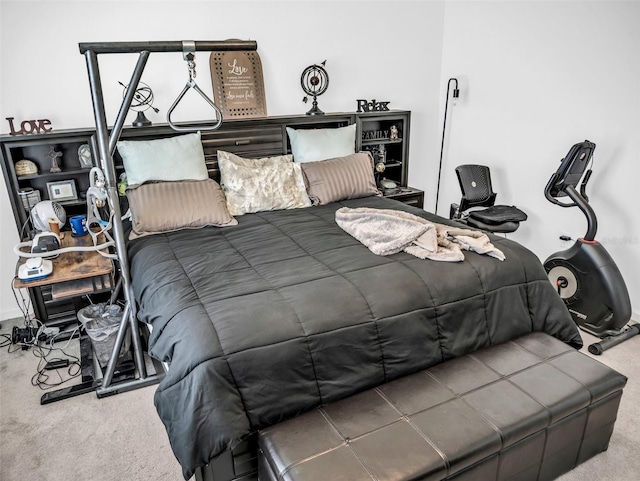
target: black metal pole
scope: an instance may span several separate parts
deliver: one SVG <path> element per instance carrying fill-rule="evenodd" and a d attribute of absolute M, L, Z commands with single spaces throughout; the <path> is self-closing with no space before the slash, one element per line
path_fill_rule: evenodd
<path fill-rule="evenodd" d="M 128 316 L 125 316 L 125 323 L 128 319 L 131 332 L 131 339 L 133 346 L 134 361 L 141 379 L 145 379 L 147 375 L 142 346 L 138 332 L 138 315 L 136 307 L 135 297 L 129 276 L 129 260 L 127 256 L 126 242 L 120 217 L 120 201 L 118 189 L 118 180 L 113 163 L 113 155 L 132 101 L 143 72 L 150 54 L 148 50 L 141 51 L 129 82 L 130 87 L 124 97 L 109 139 L 109 164 L 111 181 L 107 183 L 110 199 L 116 204 L 115 211 L 118 219 L 114 224 L 114 233 L 118 255 L 123 257 L 120 262 L 126 262 L 126 275 L 121 277 L 124 294 L 127 303 L 125 312 L 128 308 Z M 120 352 L 119 347 L 125 339 L 122 333 L 122 338 L 114 349 L 103 378 L 102 389 L 106 389 L 111 382 Z M 116 233 L 115 223 L 118 225 Z"/>
<path fill-rule="evenodd" d="M 102 387 L 108 387 L 112 379 L 122 340 L 129 323 L 134 351 L 134 359 L 140 376 L 143 380 L 147 375 L 142 352 L 142 348 L 137 328 L 137 321 L 132 310 L 135 302 L 130 285 L 129 272 L 129 266 L 119 204 L 116 175 L 111 152 L 109 148 L 109 135 L 104 106 L 97 54 L 91 50 L 87 50 L 85 54 L 87 65 L 96 126 L 96 134 L 100 163 L 106 178 L 106 188 L 114 220 L 113 225 L 113 231 L 125 299 L 128 305 L 122 320 L 119 333 L 116 340 L 120 340 L 120 346 L 116 341 L 114 348 L 114 354 L 110 359 L 103 377 Z"/>
<path fill-rule="evenodd" d="M 140 80 L 150 53 L 149 51 L 141 51 L 139 57 L 124 97 L 109 139 L 109 149 L 111 156 L 115 151 L 117 142 L 120 137 L 125 121 L 136 91 L 138 84 Z"/>
<path fill-rule="evenodd" d="M 181 52 L 183 49 L 183 41 L 152 41 L 150 42 L 109 42 L 79 43 L 79 47 L 80 53 L 84 55 L 88 51 L 92 51 L 97 54 L 109 53 L 113 54 L 122 53 L 138 53 L 142 51 L 155 52 Z M 257 41 L 230 40 L 222 41 L 195 41 L 195 47 L 197 51 L 227 51 L 250 50 L 257 50 Z"/>

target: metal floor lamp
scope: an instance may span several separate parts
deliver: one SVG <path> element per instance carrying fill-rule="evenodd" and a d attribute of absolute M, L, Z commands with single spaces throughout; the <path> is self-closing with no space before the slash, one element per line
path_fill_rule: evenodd
<path fill-rule="evenodd" d="M 457 99 L 459 96 L 458 80 L 455 78 L 451 78 L 448 80 L 447 87 L 445 105 L 445 109 L 444 116 L 440 155 L 436 197 L 435 208 L 434 213 L 437 214 L 438 205 L 439 201 L 439 197 L 443 156 L 444 146 L 446 133 L 447 119 L 448 107 L 450 95 L 450 89 L 452 82 L 455 84 L 452 95 L 453 99 Z"/>

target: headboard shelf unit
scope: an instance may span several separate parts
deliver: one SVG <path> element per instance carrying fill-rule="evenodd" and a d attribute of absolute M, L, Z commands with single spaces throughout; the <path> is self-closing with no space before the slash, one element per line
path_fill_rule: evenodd
<path fill-rule="evenodd" d="M 224 122 L 218 131 L 201 131 L 206 163 L 211 177 L 219 182 L 219 171 L 217 163 L 217 150 L 226 150 L 245 157 L 260 157 L 292 153 L 286 130 L 287 126 L 298 129 L 335 128 L 357 123 L 356 141 L 356 150 L 378 145 L 379 140 L 362 141 L 363 129 L 376 129 L 393 124 L 401 125 L 399 130 L 404 136 L 395 141 L 386 140 L 386 144 L 393 144 L 397 150 L 387 147 L 387 174 L 402 186 L 407 186 L 408 160 L 407 134 L 410 111 L 391 111 L 374 115 L 351 113 L 332 113 L 321 116 L 296 115 L 292 116 L 275 116 L 258 119 L 235 119 Z M 28 217 L 18 193 L 22 188 L 31 188 L 38 191 L 42 200 L 48 199 L 47 183 L 62 180 L 74 180 L 78 195 L 77 201 L 64 201 L 65 208 L 71 208 L 70 215 L 83 213 L 84 205 L 83 195 L 89 186 L 88 174 L 90 169 L 82 167 L 78 155 L 78 148 L 84 144 L 92 144 L 93 129 L 68 129 L 39 134 L 9 136 L 0 136 L 3 172 L 7 186 L 17 228 L 21 229 Z M 126 140 L 146 140 L 164 138 L 182 134 L 164 123 L 143 127 L 125 127 L 119 139 Z M 36 163 L 38 173 L 18 176 L 14 164 L 23 158 Z M 59 162 L 62 172 L 50 173 L 51 158 L 47 155 L 51 146 L 62 153 Z M 122 161 L 116 150 L 113 158 L 118 176 L 123 170 Z M 188 124 L 197 129 L 201 124 L 197 122 Z M 95 151 L 91 153 L 95 163 L 96 156 Z"/>
<path fill-rule="evenodd" d="M 88 129 L 63 130 L 46 133 L 25 135 L 5 136 L 0 136 L 0 152 L 3 160 L 2 164 L 3 172 L 17 228 L 20 232 L 28 217 L 28 213 L 24 207 L 18 192 L 23 189 L 33 189 L 38 191 L 41 200 L 49 199 L 47 183 L 68 180 L 73 180 L 78 194 L 77 202 L 66 202 L 67 205 L 84 204 L 79 194 L 86 191 L 89 186 L 89 169 L 83 168 L 79 159 L 78 150 L 81 145 L 89 143 L 92 131 Z M 17 176 L 15 164 L 22 160 L 27 160 L 34 163 L 37 169 L 36 173 Z M 62 155 L 56 160 L 62 171 L 51 173 L 52 159 L 48 154 L 51 147 Z M 76 213 L 72 210 L 70 214 Z"/>
<path fill-rule="evenodd" d="M 206 164 L 211 178 L 219 182 L 219 171 L 217 161 L 217 150 L 224 150 L 246 157 L 261 157 L 292 153 L 286 128 L 304 129 L 335 128 L 356 124 L 356 150 L 366 149 L 384 142 L 387 146 L 387 174 L 403 187 L 407 187 L 408 161 L 408 132 L 410 111 L 395 110 L 376 114 L 343 112 L 314 116 L 305 115 L 275 116 L 256 119 L 236 119 L 225 121 L 218 130 L 201 132 Z M 18 193 L 23 188 L 37 189 L 42 200 L 48 200 L 47 182 L 74 179 L 79 200 L 62 202 L 70 215 L 82 213 L 85 205 L 83 195 L 89 187 L 89 168 L 83 168 L 78 157 L 78 148 L 84 144 L 92 145 L 92 137 L 96 131 L 90 129 L 67 129 L 38 134 L 0 136 L 3 172 L 11 203 L 17 228 L 21 229 L 28 217 Z M 172 129 L 167 123 L 141 127 L 124 127 L 120 140 L 147 140 L 165 138 L 183 134 Z M 399 126 L 399 140 L 361 140 L 365 129 L 371 130 L 388 128 L 391 124 Z M 35 163 L 38 169 L 38 173 L 20 176 L 16 174 L 15 163 L 24 158 Z M 62 172 L 50 173 L 51 159 L 48 154 L 50 145 L 63 154 L 59 161 Z M 122 161 L 116 149 L 114 156 L 114 166 L 118 175 L 123 172 Z M 193 122 L 186 125 L 196 129 L 206 123 Z M 96 153 L 92 148 L 92 156 L 95 165 Z"/>
<path fill-rule="evenodd" d="M 381 157 L 386 165 L 385 177 L 395 182 L 402 187 L 406 187 L 408 182 L 408 158 L 410 123 L 410 111 L 388 111 L 384 112 L 372 112 L 357 114 L 358 134 L 357 141 L 359 150 L 370 150 L 376 159 Z M 395 126 L 395 134 L 392 133 Z"/>

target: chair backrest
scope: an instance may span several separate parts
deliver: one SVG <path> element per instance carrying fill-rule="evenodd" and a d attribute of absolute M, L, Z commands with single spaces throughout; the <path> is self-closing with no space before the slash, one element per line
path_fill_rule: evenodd
<path fill-rule="evenodd" d="M 455 168 L 462 194 L 459 210 L 462 212 L 472 207 L 480 206 L 489 207 L 495 204 L 496 194 L 492 189 L 490 170 L 488 166 L 470 164 L 462 165 Z"/>

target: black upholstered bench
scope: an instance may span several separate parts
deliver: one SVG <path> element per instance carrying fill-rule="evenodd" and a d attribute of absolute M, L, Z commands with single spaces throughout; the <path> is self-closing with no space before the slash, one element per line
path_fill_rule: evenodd
<path fill-rule="evenodd" d="M 546 334 L 533 333 L 509 342 L 484 349 L 325 406 L 263 430 L 259 435 L 259 480 L 319 481 L 418 480 L 544 480 L 553 479 L 607 448 L 614 424 L 626 377 Z"/>

